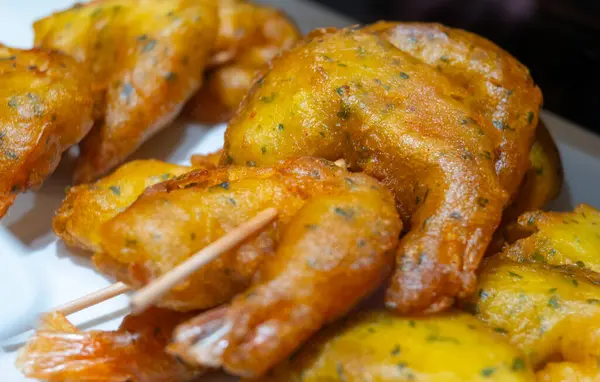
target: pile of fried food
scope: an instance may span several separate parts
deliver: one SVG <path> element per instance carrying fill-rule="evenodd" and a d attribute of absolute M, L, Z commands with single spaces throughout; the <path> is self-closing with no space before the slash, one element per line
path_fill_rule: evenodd
<path fill-rule="evenodd" d="M 0 79 L 3 83 L 0 121 L 2 214 L 11 205 L 17 193 L 38 186 L 56 167 L 63 152 L 79 143 L 80 153 L 72 186 L 52 222 L 55 232 L 67 245 L 90 252 L 97 270 L 138 290 L 268 207 L 276 207 L 278 219 L 194 273 L 142 314 L 127 316 L 118 331 L 78 331 L 62 314 L 52 312 L 20 352 L 17 365 L 26 376 L 52 381 L 188 381 L 217 368 L 250 381 L 600 381 L 600 211 L 582 204 L 572 212 L 544 212 L 539 210 L 559 194 L 563 173 L 554 141 L 539 118 L 542 96 L 525 67 L 501 48 L 475 34 L 434 24 L 381 22 L 363 27 L 318 30 L 301 39 L 293 23 L 277 11 L 237 0 L 99 0 L 52 15 L 35 23 L 36 49 L 25 51 L 0 47 Z M 130 161 L 103 178 L 155 132 L 169 124 L 181 111 L 199 121 L 229 121 L 223 149 L 212 155 L 191 157 L 191 167 L 150 160 Z"/>

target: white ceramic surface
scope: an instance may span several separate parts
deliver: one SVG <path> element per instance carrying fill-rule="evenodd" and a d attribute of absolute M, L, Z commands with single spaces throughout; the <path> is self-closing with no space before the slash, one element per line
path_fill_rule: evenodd
<path fill-rule="evenodd" d="M 32 312 L 39 312 L 94 291 L 110 283 L 94 270 L 87 258 L 74 255 L 61 243 L 57 241 L 51 230 L 51 216 L 62 199 L 72 168 L 72 161 L 67 158 L 61 164 L 58 170 L 38 192 L 21 195 L 2 222 L 0 239 L 0 331 L 25 323 Z M 600 138 L 593 135 L 549 112 L 544 112 L 543 118 L 558 142 L 566 171 L 566 184 L 554 208 L 563 210 L 583 201 L 600 208 Z M 178 122 L 148 142 L 135 154 L 135 158 L 157 158 L 178 163 L 187 163 L 191 153 L 208 153 L 222 146 L 224 126 L 210 128 Z M 0 0 L 0 42 L 18 47 L 29 47 L 32 40 L 31 24 L 33 20 L 50 12 L 70 5 L 72 0 Z M 283 8 L 296 19 L 302 30 L 306 32 L 317 27 L 350 25 L 352 21 L 315 4 L 293 0 L 272 0 L 267 2 Z M 108 329 L 118 326 L 128 298 L 121 296 L 71 316 L 72 321 L 84 329 L 95 328 Z M 6 344 L 0 357 L 0 382 L 18 382 L 26 380 L 14 368 L 14 351 L 26 336 L 21 336 Z M 205 382 L 222 382 L 235 380 L 224 376 L 202 377 Z"/>

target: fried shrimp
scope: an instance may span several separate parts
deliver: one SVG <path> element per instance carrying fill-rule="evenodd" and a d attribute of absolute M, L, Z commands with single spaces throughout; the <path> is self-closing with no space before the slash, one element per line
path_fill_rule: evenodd
<path fill-rule="evenodd" d="M 164 349 L 170 338 L 172 329 L 191 315 L 153 308 L 138 316 L 127 316 L 117 331 L 96 331 L 82 332 L 77 330 L 65 317 L 58 313 L 52 313 L 43 317 L 42 325 L 19 353 L 16 365 L 26 377 L 59 382 L 59 381 L 154 382 L 188 381 L 201 374 L 202 370 L 185 365 L 166 353 Z"/>
<path fill-rule="evenodd" d="M 433 24 L 406 24 L 382 23 L 361 29 L 321 30 L 272 62 L 270 70 L 253 88 L 227 128 L 222 163 L 268 166 L 282 159 L 308 155 L 334 160 L 343 157 L 353 170 L 360 170 L 381 180 L 395 195 L 398 210 L 408 230 L 398 246 L 396 270 L 387 292 L 387 306 L 398 312 L 434 312 L 448 308 L 457 297 L 466 297 L 475 290 L 475 272 L 508 203 L 516 193 L 529 166 L 529 154 L 538 120 L 541 96 L 526 68 L 507 53 L 488 41 L 469 33 Z"/>
<path fill-rule="evenodd" d="M 136 160 L 128 163 L 120 167 L 113 173 L 91 184 L 84 184 L 71 187 L 53 219 L 53 227 L 55 234 L 70 246 L 93 252 L 100 251 L 100 227 L 134 202 L 143 192 L 148 187 L 191 171 L 191 167 L 176 165 L 155 160 Z"/>
<path fill-rule="evenodd" d="M 219 0 L 219 28 L 215 50 L 205 78 L 205 84 L 187 104 L 185 114 L 200 122 L 207 123 L 223 122 L 230 118 L 261 72 L 267 69 L 269 61 L 282 51 L 289 49 L 300 37 L 300 32 L 288 17 L 275 9 L 238 0 Z"/>
<path fill-rule="evenodd" d="M 66 52 L 83 64 L 93 77 L 93 85 L 98 94 L 96 125 L 82 143 L 80 156 L 75 172 L 75 181 L 79 183 L 92 181 L 118 165 L 142 143 L 173 120 L 186 102 L 201 85 L 203 69 L 210 59 L 218 25 L 217 3 L 207 0 L 177 0 L 171 1 L 149 0 L 102 0 L 78 5 L 40 20 L 34 24 L 36 46 L 56 49 Z"/>
<path fill-rule="evenodd" d="M 92 75 L 93 87 L 98 93 L 96 105 L 96 125 L 81 146 L 81 153 L 74 175 L 76 183 L 93 181 L 121 163 L 146 140 L 173 121 L 187 101 L 204 85 L 201 92 L 190 104 L 192 115 L 205 121 L 214 122 L 226 119 L 249 88 L 256 73 L 265 68 L 268 61 L 281 50 L 291 46 L 300 35 L 292 22 L 277 11 L 237 0 L 98 0 L 79 5 L 37 21 L 34 25 L 36 46 L 64 51 L 83 64 Z"/>
<path fill-rule="evenodd" d="M 76 144 L 87 134 L 93 124 L 92 113 L 94 100 L 89 78 L 83 69 L 71 58 L 58 53 L 41 50 L 21 50 L 0 46 L 0 218 L 4 215 L 15 199 L 18 193 L 39 187 L 46 178 L 54 172 L 64 151 Z"/>
<path fill-rule="evenodd" d="M 278 293 L 289 293 L 303 289 L 307 298 L 333 300 L 347 308 L 379 283 L 389 270 L 389 256 L 383 254 L 394 249 L 401 226 L 393 206 L 393 200 L 387 190 L 368 176 L 348 173 L 329 162 L 306 158 L 293 160 L 268 168 L 231 166 L 209 170 L 198 170 L 150 188 L 128 208 L 103 225 L 101 232 L 101 252 L 94 257 L 95 264 L 105 273 L 116 276 L 122 281 L 137 288 L 170 270 L 196 252 L 266 208 L 275 207 L 279 212 L 277 221 L 248 239 L 240 246 L 223 254 L 176 287 L 159 302 L 160 306 L 178 310 L 192 310 L 212 307 L 226 302 L 249 286 L 256 272 L 261 269 L 261 280 L 288 281 Z M 343 271 L 349 285 L 344 292 L 350 296 L 330 294 L 310 297 L 310 290 L 316 282 L 328 283 L 341 276 Z M 241 297 L 231 308 L 244 305 Z M 263 301 L 267 310 L 273 299 Z M 264 294 L 275 286 L 263 286 Z M 289 273 L 298 267 L 296 275 Z"/>

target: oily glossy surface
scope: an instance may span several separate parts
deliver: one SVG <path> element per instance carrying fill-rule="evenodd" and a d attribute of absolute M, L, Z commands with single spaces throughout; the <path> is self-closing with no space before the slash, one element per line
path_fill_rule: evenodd
<path fill-rule="evenodd" d="M 516 261 L 523 261 L 560 266 L 565 266 L 583 273 L 592 280 L 600 282 L 600 211 L 588 205 L 580 205 L 572 212 L 529 212 L 520 217 L 517 226 L 512 229 L 511 235 L 525 237 L 517 241 L 512 245 L 505 248 L 502 254 Z"/>
<path fill-rule="evenodd" d="M 36 46 L 47 47 L 64 51 L 83 63 L 93 76 L 93 86 L 97 93 L 96 126 L 83 142 L 82 153 L 75 172 L 75 182 L 90 182 L 124 161 L 138 146 L 167 125 L 177 116 L 185 103 L 204 84 L 197 96 L 189 104 L 189 114 L 202 122 L 216 123 L 226 120 L 251 86 L 254 76 L 266 67 L 268 61 L 297 40 L 299 33 L 291 21 L 282 14 L 270 8 L 253 5 L 239 0 L 180 0 L 172 1 L 150 0 L 96 0 L 41 19 L 34 24 Z"/>
<path fill-rule="evenodd" d="M 594 284 L 580 275 L 558 268 L 551 268 L 543 264 L 527 263 L 517 263 L 499 256 L 495 256 L 485 262 L 480 275 L 477 294 L 473 299 L 473 308 L 477 316 L 496 331 L 505 334 L 512 344 L 522 349 L 531 360 L 536 369 L 542 369 L 541 375 L 558 375 L 581 369 L 584 375 L 591 373 L 597 378 L 600 374 L 596 361 L 600 355 L 600 286 Z M 572 368 L 569 363 L 575 364 Z"/>
<path fill-rule="evenodd" d="M 68 245 L 93 252 L 100 251 L 100 227 L 107 221 L 114 217 L 136 200 L 146 188 L 154 184 L 159 183 L 191 171 L 191 167 L 176 165 L 156 160 L 137 160 L 124 164 L 113 173 L 93 183 L 79 185 L 69 188 L 67 195 L 53 218 L 53 229 L 56 235 Z"/>
<path fill-rule="evenodd" d="M 219 27 L 212 60 L 205 76 L 205 84 L 188 103 L 184 113 L 198 122 L 211 123 L 223 122 L 230 118 L 261 72 L 267 69 L 269 61 L 283 50 L 290 48 L 300 37 L 300 33 L 294 23 L 284 14 L 274 9 L 238 0 L 219 0 Z"/>
<path fill-rule="evenodd" d="M 335 381 L 357 382 L 368 381 L 376 382 L 415 381 L 444 382 L 457 381 L 535 381 L 534 375 L 522 353 L 467 313 L 455 311 L 426 317 L 399 317 L 387 311 L 353 314 L 344 323 L 328 329 L 311 340 L 290 360 L 284 362 L 265 377 L 257 380 L 263 382 L 312 382 Z"/>
<path fill-rule="evenodd" d="M 21 350 L 17 362 L 17 367 L 28 377 L 58 382 L 65 381 L 95 381 L 118 382 L 128 381 L 143 382 L 165 382 L 191 380 L 202 371 L 186 366 L 165 352 L 164 348 L 170 339 L 172 329 L 190 315 L 153 308 L 138 316 L 131 315 L 126 317 L 117 331 L 96 331 L 80 332 L 63 316 L 57 313 L 44 316 L 41 327 Z"/>
<path fill-rule="evenodd" d="M 339 318 L 377 287 L 390 272 L 393 262 L 393 250 L 397 244 L 401 226 L 391 195 L 383 186 L 364 174 L 352 174 L 328 162 L 311 159 L 296 159 L 271 168 L 232 167 L 230 178 L 240 171 L 248 174 L 235 181 L 230 180 L 226 190 L 218 186 L 207 194 L 201 194 L 196 190 L 196 199 L 205 200 L 211 207 L 204 215 L 212 214 L 225 223 L 229 219 L 247 219 L 250 207 L 253 214 L 268 206 L 275 206 L 280 212 L 272 255 L 266 256 L 249 290 L 235 297 L 231 304 L 203 314 L 178 328 L 171 350 L 190 362 L 222 367 L 231 374 L 246 376 L 260 375 L 290 354 L 325 324 Z M 231 277 L 249 267 L 239 255 L 230 260 L 228 254 L 211 264 L 215 268 L 201 270 L 216 280 L 218 264 L 230 261 Z M 189 284 L 197 283 L 202 278 L 199 274 Z M 257 182 L 254 174 L 264 174 Z M 180 210 L 180 206 L 174 207 L 171 202 L 171 210 Z M 235 198 L 235 206 L 226 198 Z M 220 290 L 228 284 L 220 282 Z"/>
<path fill-rule="evenodd" d="M 562 165 L 559 153 L 555 142 L 544 124 L 540 121 L 536 131 L 535 140 L 531 149 L 529 157 L 531 165 L 525 176 L 514 201 L 506 210 L 503 217 L 503 222 L 512 222 L 525 212 L 541 209 L 558 196 L 562 187 L 564 178 Z"/>
<path fill-rule="evenodd" d="M 218 25 L 217 3 L 207 0 L 179 0 L 166 2 L 158 0 L 101 0 L 78 5 L 40 20 L 34 24 L 36 46 L 52 48 L 66 52 L 83 64 L 93 77 L 93 85 L 98 94 L 97 107 L 97 124 L 83 142 L 75 176 L 76 182 L 89 182 L 118 165 L 143 142 L 174 119 L 185 102 L 201 86 L 203 69 L 209 60 Z"/>
<path fill-rule="evenodd" d="M 525 173 L 530 166 L 528 157 L 538 120 L 541 95 L 525 68 L 508 54 L 486 40 L 466 32 L 427 24 L 390 24 L 382 23 L 362 29 L 322 30 L 314 33 L 305 41 L 272 62 L 270 71 L 255 85 L 231 122 L 226 132 L 223 162 L 258 166 L 269 165 L 283 158 L 310 155 L 335 160 L 343 158 L 356 170 L 361 170 L 379 179 L 393 191 L 401 217 L 410 230 L 400 241 L 395 274 L 387 293 L 387 306 L 399 312 L 432 312 L 448 308 L 457 296 L 466 296 L 474 290 L 475 271 L 494 232 L 500 222 L 503 209 L 517 190 Z"/>
<path fill-rule="evenodd" d="M 278 220 L 248 239 L 239 247 L 223 254 L 176 287 L 159 302 L 161 306 L 179 310 L 207 308 L 229 301 L 233 296 L 247 288 L 264 260 L 269 259 L 262 271 L 262 281 L 279 275 L 289 282 L 294 291 L 302 287 L 308 295 L 311 279 L 293 281 L 289 273 L 294 271 L 292 261 L 301 264 L 299 271 L 309 266 L 309 260 L 314 257 L 315 267 L 320 266 L 321 256 L 328 255 L 327 248 L 331 248 L 332 275 L 337 275 L 333 262 L 337 253 L 347 262 L 346 251 L 355 256 L 366 253 L 366 257 L 355 265 L 357 271 L 362 270 L 360 279 L 365 281 L 358 290 L 349 290 L 351 297 L 339 303 L 346 304 L 365 294 L 387 274 L 390 258 L 382 253 L 394 249 L 401 226 L 389 192 L 374 180 L 362 174 L 352 174 L 330 163 L 307 158 L 294 160 L 269 168 L 256 168 L 235 166 L 206 170 L 198 170 L 150 188 L 127 209 L 103 225 L 101 232 L 101 251 L 94 259 L 97 266 L 105 273 L 117 276 L 126 283 L 139 287 L 168 271 L 198 251 L 268 207 L 276 207 L 279 212 Z M 288 242 L 293 246 L 307 246 L 300 254 L 298 249 L 287 249 Z M 318 295 L 313 298 L 336 299 L 336 294 Z M 322 272 L 323 282 L 329 279 L 328 272 Z M 299 287 L 301 281 L 309 284 Z"/>
<path fill-rule="evenodd" d="M 36 49 L 27 51 L 9 48 L 0 44 L 0 217 L 4 215 L 13 202 L 19 192 L 38 187 L 56 168 L 64 151 L 81 140 L 92 126 L 92 114 L 93 100 L 89 77 L 74 60 L 61 54 Z"/>

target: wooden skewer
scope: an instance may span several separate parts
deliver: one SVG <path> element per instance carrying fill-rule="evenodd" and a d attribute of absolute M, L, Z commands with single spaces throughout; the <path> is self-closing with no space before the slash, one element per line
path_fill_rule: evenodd
<path fill-rule="evenodd" d="M 232 249 L 238 245 L 249 236 L 255 233 L 276 218 L 278 211 L 274 208 L 268 208 L 201 250 L 184 262 L 167 273 L 166 273 L 134 294 L 129 302 L 133 313 L 136 314 L 141 312 L 183 280 L 189 276 L 204 265 L 228 250 Z"/>
<path fill-rule="evenodd" d="M 109 286 L 59 306 L 52 309 L 48 312 L 56 312 L 67 316 L 122 294 L 131 290 L 131 288 L 122 282 L 118 282 Z M 11 337 L 35 329 L 33 324 L 28 323 L 16 329 L 16 330 L 8 336 Z M 43 316 L 45 313 L 41 313 L 38 317 Z"/>
<path fill-rule="evenodd" d="M 94 305 L 127 292 L 131 290 L 131 288 L 122 282 L 118 282 L 105 288 L 99 290 L 55 308 L 51 311 L 60 313 L 66 316 L 87 308 Z"/>

